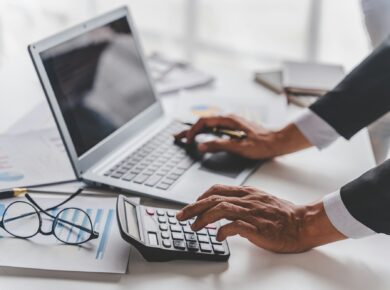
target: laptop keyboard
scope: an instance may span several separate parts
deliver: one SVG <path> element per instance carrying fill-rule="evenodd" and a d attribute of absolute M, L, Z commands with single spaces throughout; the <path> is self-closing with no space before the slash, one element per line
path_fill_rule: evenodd
<path fill-rule="evenodd" d="M 193 164 L 194 160 L 186 154 L 186 151 L 173 143 L 173 134 L 185 129 L 185 126 L 177 122 L 173 122 L 160 132 L 146 142 L 136 150 L 107 171 L 103 175 L 116 179 L 120 179 L 124 181 L 156 188 L 163 190 L 167 190 L 173 186 L 180 178 Z"/>

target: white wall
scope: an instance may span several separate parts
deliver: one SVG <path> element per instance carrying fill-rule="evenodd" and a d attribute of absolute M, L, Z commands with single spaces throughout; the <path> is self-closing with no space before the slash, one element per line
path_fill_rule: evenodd
<path fill-rule="evenodd" d="M 330 62 L 339 62 L 349 68 L 358 62 L 368 51 L 368 42 L 362 22 L 359 0 L 68 0 L 64 1 L 42 0 L 0 0 L 0 61 L 12 60 L 26 54 L 26 45 L 32 42 L 85 19 L 123 4 L 129 5 L 140 30 L 144 45 L 147 51 L 159 50 L 174 57 L 190 58 L 199 63 L 212 62 L 234 66 L 255 68 L 266 64 L 273 65 L 286 58 L 303 59 L 308 58 L 308 33 L 310 25 L 310 9 L 311 1 L 322 1 L 320 15 L 318 19 L 320 30 L 317 55 L 319 60 Z"/>

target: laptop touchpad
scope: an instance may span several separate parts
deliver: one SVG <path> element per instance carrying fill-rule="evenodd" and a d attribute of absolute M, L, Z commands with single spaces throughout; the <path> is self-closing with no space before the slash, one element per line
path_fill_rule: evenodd
<path fill-rule="evenodd" d="M 246 159 L 239 156 L 224 152 L 218 152 L 220 153 L 207 154 L 201 164 L 200 170 L 201 170 L 218 174 L 231 178 L 235 178 L 245 169 L 253 166 L 258 162 L 252 160 Z"/>

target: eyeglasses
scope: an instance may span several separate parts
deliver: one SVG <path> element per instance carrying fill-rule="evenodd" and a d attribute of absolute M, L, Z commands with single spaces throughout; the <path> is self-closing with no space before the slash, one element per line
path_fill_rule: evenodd
<path fill-rule="evenodd" d="M 79 245 L 99 237 L 99 233 L 94 231 L 91 219 L 87 212 L 79 208 L 71 207 L 62 209 L 56 214 L 52 214 L 51 212 L 58 210 L 60 206 L 66 203 L 80 193 L 79 190 L 64 201 L 57 205 L 47 209 L 42 209 L 27 192 L 25 196 L 29 202 L 23 201 L 16 201 L 8 205 L 4 212 L 0 225 L 4 230 L 14 237 L 26 239 L 31 238 L 38 234 L 47 235 L 54 235 L 56 239 L 66 244 L 73 245 Z M 42 228 L 42 217 L 43 215 L 53 220 L 51 230 L 46 232 Z"/>

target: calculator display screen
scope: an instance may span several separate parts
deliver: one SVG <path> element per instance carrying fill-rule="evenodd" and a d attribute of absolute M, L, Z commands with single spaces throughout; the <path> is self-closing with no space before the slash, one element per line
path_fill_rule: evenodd
<path fill-rule="evenodd" d="M 138 240 L 141 240 L 139 232 L 137 215 L 135 206 L 127 202 L 125 202 L 126 218 L 127 226 L 127 230 L 129 234 Z"/>

